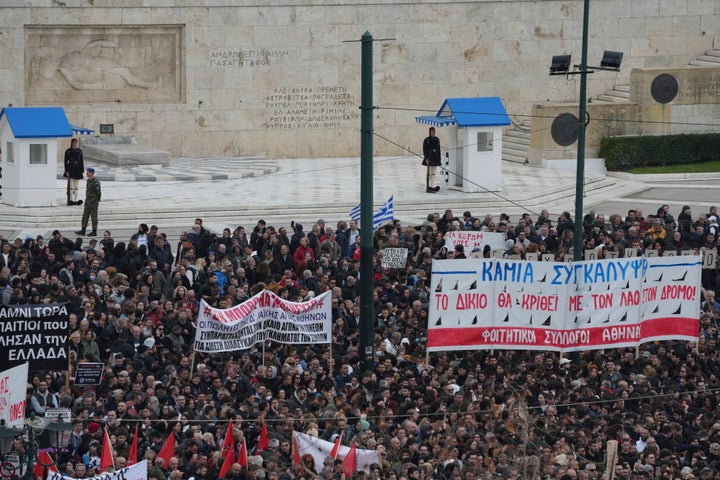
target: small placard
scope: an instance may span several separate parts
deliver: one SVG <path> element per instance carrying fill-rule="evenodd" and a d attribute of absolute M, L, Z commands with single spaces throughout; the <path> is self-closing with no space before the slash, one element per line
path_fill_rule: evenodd
<path fill-rule="evenodd" d="M 99 385 L 102 379 L 104 368 L 104 364 L 100 362 L 82 362 L 77 364 L 75 374 L 75 385 L 79 386 L 94 385 Z"/>
<path fill-rule="evenodd" d="M 404 248 L 387 248 L 383 250 L 382 263 L 382 268 L 388 268 L 403 269 L 406 267 L 408 255 L 408 249 Z"/>
<path fill-rule="evenodd" d="M 703 269 L 715 269 L 717 265 L 717 249 L 703 249 Z"/>

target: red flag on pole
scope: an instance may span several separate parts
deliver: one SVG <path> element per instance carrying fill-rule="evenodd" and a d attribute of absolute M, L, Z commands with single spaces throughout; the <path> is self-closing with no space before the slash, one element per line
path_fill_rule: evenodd
<path fill-rule="evenodd" d="M 260 452 L 269 448 L 269 437 L 266 425 L 263 422 L 261 429 L 259 438 L 256 451 Z"/>
<path fill-rule="evenodd" d="M 243 441 L 241 445 L 239 453 L 237 459 L 237 463 L 239 463 L 242 467 L 247 468 L 248 466 L 247 452 L 246 441 Z"/>
<path fill-rule="evenodd" d="M 131 466 L 137 463 L 138 445 L 138 423 L 136 423 L 135 431 L 131 445 L 127 462 L 127 466 Z"/>
<path fill-rule="evenodd" d="M 232 422 L 228 422 L 228 426 L 222 448 L 222 455 L 224 459 L 219 475 L 222 479 L 230 469 L 231 465 L 235 462 L 235 443 L 233 426 Z"/>
<path fill-rule="evenodd" d="M 100 472 L 104 472 L 106 468 L 110 467 L 115 468 L 113 455 L 112 452 L 112 446 L 107 429 L 104 428 L 102 449 L 100 461 Z"/>
<path fill-rule="evenodd" d="M 302 461 L 300 452 L 300 448 L 294 431 L 293 434 L 293 442 L 292 446 L 293 458 L 293 466 L 296 467 L 302 467 Z"/>
<path fill-rule="evenodd" d="M 224 460 L 221 468 L 219 474 L 219 479 L 224 478 L 226 474 L 230 471 L 231 467 L 235 462 L 235 454 L 234 449 L 228 452 L 227 454 L 223 454 Z M 223 446 L 223 453 L 225 449 Z"/>
<path fill-rule="evenodd" d="M 37 461 L 33 469 L 33 476 L 41 477 L 42 479 L 46 478 L 45 469 L 48 471 L 58 472 L 58 471 L 51 456 L 50 456 L 48 452 L 39 452 L 37 457 Z"/>
<path fill-rule="evenodd" d="M 354 442 L 353 442 L 348 453 L 342 463 L 343 469 L 346 476 L 349 477 L 357 470 L 357 461 L 356 446 Z"/>
<path fill-rule="evenodd" d="M 174 434 L 172 431 L 163 446 L 157 456 L 164 460 L 163 469 L 167 470 L 169 461 L 174 455 L 175 445 L 175 441 Z"/>
<path fill-rule="evenodd" d="M 330 453 L 330 455 L 333 459 L 333 460 L 337 459 L 338 454 L 342 439 L 342 431 L 341 433 L 336 439 L 333 447 Z"/>

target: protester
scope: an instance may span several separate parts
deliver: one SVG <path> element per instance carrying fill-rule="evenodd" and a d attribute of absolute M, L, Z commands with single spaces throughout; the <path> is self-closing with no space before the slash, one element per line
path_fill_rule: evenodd
<path fill-rule="evenodd" d="M 435 231 L 454 222 L 452 213 L 428 215 L 421 232 L 395 221 L 378 229 L 374 260 L 374 350 L 372 370 L 363 370 L 360 360 L 358 260 L 338 255 L 338 248 L 312 248 L 300 225 L 293 224 L 297 237 L 273 247 L 270 239 L 281 230 L 262 220 L 248 242 L 242 228 L 218 238 L 196 222 L 180 252 L 169 252 L 163 233 L 158 231 L 150 255 L 119 242 L 111 248 L 83 252 L 83 246 L 65 242 L 58 231 L 56 246 L 39 252 L 8 248 L 7 259 L 27 255 L 28 273 L 23 273 L 21 263 L 11 261 L 0 271 L 0 284 L 11 287 L 10 305 L 70 301 L 70 332 L 80 332 L 68 389 L 63 376 L 38 374 L 30 387 L 33 411 L 40 415 L 47 406 L 69 407 L 76 425 L 68 441 L 71 449 L 55 459 L 62 473 L 97 472 L 105 428 L 112 431 L 111 442 L 118 463 L 149 459 L 148 478 L 218 479 L 225 458 L 230 458 L 224 478 L 310 479 L 319 476 L 310 468 L 320 468 L 322 478 L 343 478 L 342 457 L 318 463 L 305 458 L 294 464 L 292 431 L 377 452 L 377 460 L 362 477 L 357 472 L 344 478 L 493 479 L 497 477 L 555 480 L 606 478 L 606 441 L 618 440 L 618 460 L 614 475 L 622 480 L 720 478 L 720 355 L 717 350 L 719 308 L 714 296 L 716 269 L 703 277 L 704 295 L 698 343 L 672 341 L 643 344 L 640 348 L 593 350 L 562 355 L 546 351 L 448 351 L 425 354 L 432 259 L 446 258 L 450 253 Z M 250 349 L 216 355 L 192 352 L 200 299 L 219 309 L 238 305 L 266 287 L 290 301 L 303 301 L 329 291 L 332 299 L 333 343 L 305 345 L 258 344 Z M 677 218 L 683 229 L 647 217 L 645 230 L 636 215 L 623 224 L 621 215 L 586 219 L 582 244 L 596 248 L 600 258 L 613 250 L 621 256 L 634 244 L 618 241 L 615 231 L 622 229 L 624 238 L 653 238 L 660 247 L 679 230 L 683 245 L 696 250 L 714 237 L 685 213 Z M 548 215 L 535 219 L 527 215 L 513 223 L 508 216 L 475 218 L 466 214 L 458 226 L 505 232 L 511 249 L 522 241 L 525 253 L 536 250 L 562 257 L 572 253 L 565 233 L 559 235 Z M 99 360 L 105 364 L 104 380 L 98 387 L 84 387 L 71 381 L 76 363 Z M 382 269 L 380 245 L 401 245 L 409 249 L 408 269 Z M 571 232 L 573 220 L 566 211 L 556 224 Z M 229 423 L 234 445 L 223 450 Z M 225 260 L 218 259 L 221 244 L 229 249 Z M 474 248 L 472 255 L 489 256 L 491 252 Z M 137 457 L 130 459 L 133 441 L 137 440 Z"/>

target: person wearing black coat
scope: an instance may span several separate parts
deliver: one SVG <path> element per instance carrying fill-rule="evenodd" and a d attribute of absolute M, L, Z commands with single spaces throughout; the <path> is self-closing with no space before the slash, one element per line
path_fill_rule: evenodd
<path fill-rule="evenodd" d="M 426 181 L 426 192 L 433 193 L 439 191 L 440 187 L 435 184 L 435 180 L 437 169 L 441 164 L 441 148 L 439 138 L 435 136 L 435 127 L 429 127 L 429 136 L 425 138 L 423 142 L 423 165 L 427 166 Z"/>

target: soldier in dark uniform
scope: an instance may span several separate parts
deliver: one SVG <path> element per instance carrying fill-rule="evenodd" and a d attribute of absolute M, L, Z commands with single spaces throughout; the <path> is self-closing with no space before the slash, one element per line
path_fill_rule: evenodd
<path fill-rule="evenodd" d="M 86 228 L 87 228 L 89 218 L 92 223 L 92 231 L 87 234 L 89 236 L 97 236 L 98 214 L 98 208 L 101 197 L 101 185 L 99 181 L 95 176 L 95 169 L 89 166 L 86 171 L 87 175 L 86 195 L 81 224 L 81 230 L 74 232 L 78 235 L 86 235 Z"/>
<path fill-rule="evenodd" d="M 439 138 L 435 136 L 435 127 L 430 127 L 428 137 L 426 137 L 423 143 L 423 165 L 427 165 L 426 184 L 426 192 L 430 193 L 434 193 L 440 190 L 439 186 L 435 185 L 435 178 L 437 169 L 441 164 L 441 150 Z"/>
<path fill-rule="evenodd" d="M 71 141 L 71 146 L 65 151 L 64 160 L 64 176 L 68 179 L 67 186 L 67 205 L 81 205 L 84 201 L 78 199 L 79 183 L 83 178 L 84 168 L 83 152 L 78 146 L 78 140 L 74 137 Z"/>

